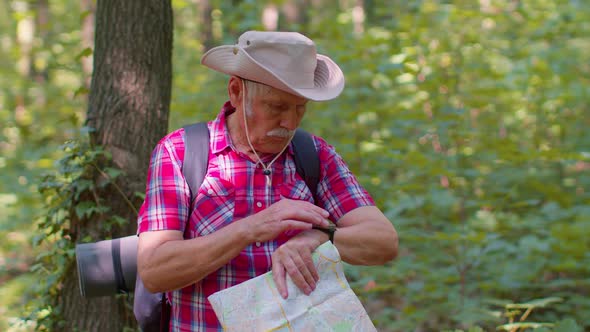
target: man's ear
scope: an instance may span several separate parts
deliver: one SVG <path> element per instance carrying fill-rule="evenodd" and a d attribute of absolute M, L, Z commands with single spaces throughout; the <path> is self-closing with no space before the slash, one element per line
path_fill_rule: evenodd
<path fill-rule="evenodd" d="M 236 108 L 241 108 L 242 95 L 243 91 L 242 79 L 236 76 L 231 76 L 231 77 L 228 83 L 228 94 L 231 105 Z"/>

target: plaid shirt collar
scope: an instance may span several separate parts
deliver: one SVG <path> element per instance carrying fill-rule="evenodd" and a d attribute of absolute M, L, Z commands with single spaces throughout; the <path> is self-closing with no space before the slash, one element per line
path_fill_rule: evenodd
<path fill-rule="evenodd" d="M 232 106 L 230 101 L 226 101 L 217 117 L 212 123 L 209 130 L 212 130 L 210 137 L 212 141 L 211 144 L 212 149 L 212 153 L 218 154 L 225 150 L 225 149 L 230 148 L 237 152 L 235 148 L 232 143 L 230 135 L 226 125 L 226 117 L 237 110 Z M 294 155 L 293 145 L 292 141 L 287 149 L 289 154 Z"/>

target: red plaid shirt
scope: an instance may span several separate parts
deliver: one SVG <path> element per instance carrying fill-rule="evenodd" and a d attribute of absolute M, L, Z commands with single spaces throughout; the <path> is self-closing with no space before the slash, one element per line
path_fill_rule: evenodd
<path fill-rule="evenodd" d="M 262 168 L 234 148 L 227 130 L 225 117 L 235 110 L 227 101 L 216 119 L 208 123 L 210 134 L 210 154 L 207 174 L 198 192 L 190 218 L 190 191 L 181 170 L 184 157 L 184 129 L 179 129 L 169 134 L 160 141 L 153 151 L 147 177 L 146 196 L 138 217 L 138 233 L 161 230 L 177 230 L 183 232 L 186 240 L 210 234 L 230 223 L 261 211 L 283 197 L 313 202 L 313 195 L 296 171 L 291 145 L 272 165 L 271 182 L 269 187 Z M 195 284 L 170 292 L 168 296 L 172 306 L 172 312 L 170 325 L 171 331 L 223 331 L 207 299 L 209 295 L 270 271 L 272 252 L 296 233 L 285 232 L 273 241 L 251 244 L 226 265 Z M 317 205 L 330 212 L 330 219 L 335 222 L 348 212 L 360 206 L 374 205 L 372 198 L 359 184 L 342 159 L 323 139 L 314 136 L 314 141 L 319 154 L 321 169 L 320 180 L 317 190 Z"/>

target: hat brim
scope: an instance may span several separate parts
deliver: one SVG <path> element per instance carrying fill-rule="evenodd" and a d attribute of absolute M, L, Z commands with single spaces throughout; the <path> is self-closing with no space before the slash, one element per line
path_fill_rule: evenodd
<path fill-rule="evenodd" d="M 314 75 L 314 87 L 310 88 L 298 88 L 291 85 L 286 82 L 268 68 L 254 59 L 245 51 L 241 47 L 237 46 L 224 45 L 224 46 L 215 47 L 204 54 L 201 59 L 202 64 L 214 70 L 230 75 L 235 75 L 247 79 L 262 83 L 281 90 L 310 100 L 319 101 L 331 100 L 337 97 L 342 91 L 344 87 L 344 76 L 338 65 L 328 57 L 317 53 L 317 63 Z"/>

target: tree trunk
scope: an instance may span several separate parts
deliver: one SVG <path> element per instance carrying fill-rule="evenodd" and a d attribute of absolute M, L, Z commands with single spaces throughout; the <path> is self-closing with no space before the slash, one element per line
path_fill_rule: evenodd
<path fill-rule="evenodd" d="M 49 5 L 48 0 L 37 0 L 35 3 L 35 10 L 36 14 L 35 19 L 38 32 L 38 36 L 43 43 L 46 43 L 49 33 Z M 40 85 L 45 84 L 48 79 L 48 72 L 47 67 L 41 68 L 37 68 L 32 62 L 30 65 L 31 67 L 30 71 L 32 75 L 34 80 Z M 45 97 L 43 93 L 38 95 L 37 100 L 38 105 L 45 105 Z"/>
<path fill-rule="evenodd" d="M 204 46 L 203 54 L 214 46 L 214 41 L 212 23 L 212 8 L 209 0 L 198 0 L 198 7 L 200 19 L 200 26 L 199 33 L 202 45 Z"/>
<path fill-rule="evenodd" d="M 355 0 L 356 4 L 354 6 L 352 11 L 353 25 L 353 31 L 355 36 L 360 37 L 364 31 L 365 15 L 365 7 L 363 2 L 365 1 L 361 0 Z"/>
<path fill-rule="evenodd" d="M 94 42 L 95 10 L 93 0 L 80 0 L 80 6 L 81 10 L 84 16 L 82 23 L 81 34 L 81 42 L 84 49 L 88 48 L 93 49 L 94 47 Z M 92 69 L 93 55 L 81 57 L 83 77 L 84 77 L 84 84 L 85 88 L 90 89 L 90 86 L 92 74 Z"/>
<path fill-rule="evenodd" d="M 306 33 L 308 27 L 309 17 L 308 11 L 311 5 L 310 0 L 288 0 L 283 3 L 282 10 L 285 19 L 285 23 L 279 20 L 279 27 L 281 31 L 289 28 L 287 27 L 296 25 L 299 32 Z"/>
<path fill-rule="evenodd" d="M 23 14 L 23 16 L 18 22 L 16 28 L 16 40 L 19 52 L 19 59 L 17 66 L 19 72 L 23 78 L 31 78 L 32 56 L 33 45 L 35 34 L 35 21 L 33 17 L 25 14 L 30 9 L 28 3 L 22 3 L 23 8 L 19 9 L 19 14 Z M 30 83 L 26 81 L 27 83 L 19 87 L 15 98 L 16 107 L 14 108 L 16 124 L 22 127 L 26 126 L 25 121 L 26 116 L 27 92 L 27 85 Z"/>
<path fill-rule="evenodd" d="M 169 0 L 98 0 L 96 12 L 96 29 L 93 71 L 87 116 L 87 126 L 94 129 L 90 134 L 91 146 L 101 146 L 112 155 L 112 164 L 125 173 L 117 179 L 116 186 L 107 186 L 105 190 L 99 191 L 100 202 L 110 208 L 109 216 L 93 216 L 89 220 L 73 221 L 72 230 L 78 230 L 71 235 L 74 240 L 90 235 L 95 242 L 109 236 L 118 237 L 135 233 L 136 227 L 137 209 L 142 201 L 134 193 L 144 192 L 146 175 L 151 151 L 159 139 L 167 133 L 171 86 L 172 65 L 171 60 L 173 29 L 171 4 Z M 74 263 L 65 278 L 63 290 L 58 300 L 67 326 L 60 331 L 123 331 L 126 326 L 135 327 L 135 321 L 131 310 L 131 301 L 124 296 L 84 299 L 80 295 Z M 109 232 L 104 230 L 102 222 L 115 214 L 129 221 L 123 228 Z M 97 183 L 105 180 L 104 173 L 94 169 L 93 177 Z"/>
<path fill-rule="evenodd" d="M 276 31 L 278 26 L 279 16 L 277 6 L 274 4 L 268 4 L 263 8 L 262 18 L 261 20 L 265 30 L 270 31 Z"/>

